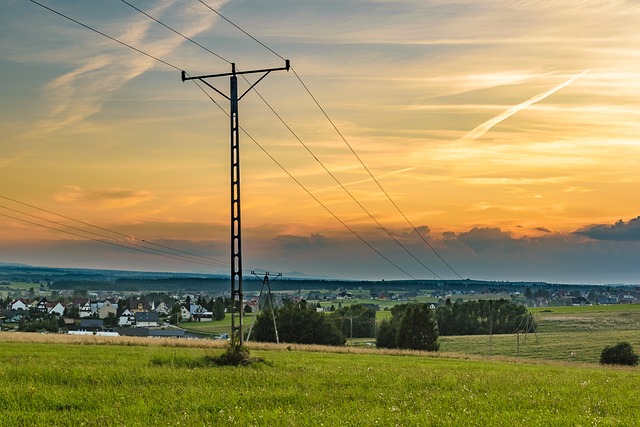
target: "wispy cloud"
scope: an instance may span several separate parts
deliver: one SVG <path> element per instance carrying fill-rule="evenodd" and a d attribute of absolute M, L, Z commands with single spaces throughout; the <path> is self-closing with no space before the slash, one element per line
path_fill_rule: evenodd
<path fill-rule="evenodd" d="M 137 205 L 150 200 L 154 198 L 153 193 L 149 191 L 128 189 L 124 188 L 101 188 L 85 189 L 79 186 L 68 186 L 65 190 L 55 194 L 54 198 L 57 202 L 64 203 L 89 202 L 96 204 L 103 208 L 119 208 Z"/>
<path fill-rule="evenodd" d="M 87 118 L 101 111 L 104 103 L 109 99 L 110 95 L 135 78 L 156 67 L 162 65 L 150 58 L 129 50 L 106 39 L 100 41 L 102 47 L 100 55 L 95 56 L 90 44 L 81 39 L 73 48 L 85 52 L 84 58 L 80 59 L 74 53 L 74 68 L 50 81 L 44 88 L 46 99 L 51 105 L 47 117 L 35 125 L 29 135 L 47 134 L 82 123 Z M 159 58 L 168 58 L 186 40 L 170 31 L 158 32 L 153 21 L 132 10 L 132 17 L 123 22 L 118 23 L 103 31 L 121 41 Z M 204 14 L 201 9 L 194 6 L 186 7 L 179 2 L 172 1 L 164 3 L 148 10 L 149 15 L 164 18 L 178 16 L 188 23 L 188 28 L 180 32 L 189 37 L 193 37 L 211 28 L 216 20 L 215 14 Z"/>
<path fill-rule="evenodd" d="M 478 139 L 486 133 L 493 127 L 517 113 L 523 110 L 537 102 L 544 100 L 558 91 L 566 87 L 581 77 L 587 74 L 590 70 L 586 70 L 555 87 L 539 94 L 523 102 L 508 109 L 502 113 L 481 124 L 462 137 L 459 141 L 462 142 L 472 141 Z"/>

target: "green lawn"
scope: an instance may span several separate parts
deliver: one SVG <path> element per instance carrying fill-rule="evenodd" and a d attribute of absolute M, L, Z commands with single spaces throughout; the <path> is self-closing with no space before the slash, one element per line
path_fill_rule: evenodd
<path fill-rule="evenodd" d="M 204 356 L 218 353 L 220 341 L 196 340 L 103 340 L 96 337 L 76 338 L 76 342 L 101 345 L 60 344 L 56 340 L 72 338 L 51 335 L 0 333 L 0 407 L 4 408 L 0 425 L 116 426 L 179 425 L 306 426 L 400 425 L 405 426 L 625 426 L 640 425 L 640 408 L 637 395 L 640 384 L 640 368 L 616 368 L 597 365 L 603 347 L 627 340 L 640 352 L 640 305 L 619 306 L 555 307 L 531 310 L 539 326 L 536 334 L 440 337 L 441 349 L 436 355 L 405 352 L 388 353 L 374 348 L 364 351 L 348 346 L 341 355 L 318 348 L 282 345 L 271 350 L 256 346 L 251 353 L 267 361 L 248 368 L 222 368 L 204 365 Z M 230 332 L 230 316 L 220 322 L 182 323 L 186 329 L 217 334 Z M 255 317 L 246 316 L 244 324 L 247 330 Z M 19 342 L 8 342 L 18 336 L 28 337 Z M 365 340 L 357 340 L 353 345 L 366 345 Z M 51 342 L 25 342 L 33 339 Z"/>
<path fill-rule="evenodd" d="M 231 329 L 231 315 L 227 314 L 223 320 L 219 321 L 191 322 L 181 322 L 178 326 L 186 330 L 198 333 L 218 335 L 225 333 L 230 333 Z M 243 328 L 248 331 L 255 319 L 255 315 L 249 314 L 243 318 Z"/>
<path fill-rule="evenodd" d="M 539 328 L 535 334 L 522 334 L 466 336 L 439 337 L 441 351 L 467 354 L 503 356 L 594 363 L 598 363 L 601 351 L 606 346 L 613 345 L 621 341 L 629 342 L 640 353 L 640 305 L 626 305 L 574 307 L 556 307 L 531 309 Z M 220 322 L 183 323 L 179 325 L 189 330 L 217 335 L 230 332 L 230 315 Z M 359 339 L 348 340 L 347 346 L 368 347 L 375 346 L 375 338 Z M 378 323 L 391 316 L 391 312 L 382 310 L 375 315 Z M 255 317 L 248 315 L 245 319 L 245 330 L 249 329 Z"/>
<path fill-rule="evenodd" d="M 414 355 L 362 354 L 341 354 L 301 350 L 253 350 L 252 354 L 263 358 L 268 362 L 247 368 L 198 367 L 204 356 L 220 351 L 212 348 L 166 347 L 155 345 L 81 345 L 50 343 L 4 343 L 0 337 L 0 405 L 3 409 L 2 425 L 113 426 L 182 425 L 301 426 L 368 426 L 372 425 L 431 426 L 510 426 L 591 425 L 628 426 L 640 424 L 637 400 L 640 370 L 593 366 L 532 364 L 485 360 L 461 360 Z"/>

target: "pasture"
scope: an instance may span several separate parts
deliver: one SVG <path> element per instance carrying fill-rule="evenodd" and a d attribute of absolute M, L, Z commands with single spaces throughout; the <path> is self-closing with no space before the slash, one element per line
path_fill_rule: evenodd
<path fill-rule="evenodd" d="M 115 426 L 186 425 L 293 426 L 352 426 L 387 425 L 418 426 L 508 426 L 591 425 L 627 426 L 640 424 L 637 396 L 640 374 L 638 368 L 610 368 L 594 365 L 484 358 L 463 355 L 298 346 L 251 345 L 252 355 L 264 358 L 266 362 L 249 367 L 214 367 L 204 363 L 204 357 L 221 351 L 220 341 L 79 337 L 32 334 L 0 333 L 0 404 L 3 409 L 2 425 Z"/>

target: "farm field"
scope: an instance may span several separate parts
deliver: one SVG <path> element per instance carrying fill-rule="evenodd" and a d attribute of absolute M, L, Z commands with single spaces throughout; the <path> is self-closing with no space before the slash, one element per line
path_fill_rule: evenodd
<path fill-rule="evenodd" d="M 601 351 L 606 346 L 613 345 L 621 341 L 627 341 L 640 352 L 640 304 L 630 305 L 590 306 L 578 307 L 554 307 L 530 309 L 538 325 L 537 333 L 526 334 L 459 336 L 444 336 L 439 338 L 440 351 L 487 356 L 501 356 L 594 363 L 598 363 Z M 230 333 L 230 316 L 223 321 L 182 323 L 180 326 L 192 331 L 217 334 Z M 368 347 L 375 346 L 375 338 L 355 338 L 346 342 L 348 346 Z M 377 312 L 377 322 L 390 317 L 391 312 L 382 310 Z M 252 314 L 245 318 L 245 327 L 248 329 L 255 318 Z"/>
<path fill-rule="evenodd" d="M 636 350 L 640 349 L 640 305 L 630 305 L 591 306 L 579 307 L 554 307 L 530 309 L 538 325 L 537 333 L 500 335 L 455 336 L 439 337 L 440 351 L 482 355 L 520 356 L 528 358 L 598 363 L 601 351 L 606 346 L 613 345 L 621 341 L 628 341 Z"/>
<path fill-rule="evenodd" d="M 243 368 L 204 365 L 204 356 L 220 352 L 220 342 L 197 340 L 159 340 L 2 333 L 0 339 L 0 403 L 3 409 L 2 425 L 117 426 L 169 425 L 340 426 L 374 425 L 457 426 L 639 425 L 640 421 L 637 400 L 640 371 L 636 368 L 610 368 L 586 364 L 523 362 L 512 359 L 486 359 L 470 356 L 465 360 L 456 355 L 370 350 L 362 351 L 354 348 L 330 349 L 300 346 L 252 346 L 252 355 L 264 358 L 266 362 Z"/>

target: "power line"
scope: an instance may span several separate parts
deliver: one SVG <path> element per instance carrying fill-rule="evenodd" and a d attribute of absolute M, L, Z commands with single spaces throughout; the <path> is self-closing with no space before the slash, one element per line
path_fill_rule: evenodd
<path fill-rule="evenodd" d="M 157 23 L 194 44 L 210 53 L 220 59 L 231 65 L 231 61 L 230 61 L 199 43 L 190 38 L 186 36 L 180 32 L 165 24 L 156 18 L 152 16 L 125 0 L 121 0 L 121 1 L 142 14 L 143 14 Z"/>
<path fill-rule="evenodd" d="M 279 167 L 300 187 L 325 210 L 339 222 L 356 237 L 377 254 L 400 271 L 412 279 L 417 279 L 387 257 L 368 242 L 349 226 L 332 211 L 308 189 L 276 159 L 251 135 L 242 126 L 238 127 L 243 131 L 245 135 Z M 217 103 L 216 104 L 225 114 L 229 114 Z"/>
<path fill-rule="evenodd" d="M 298 80 L 342 140 L 357 159 L 368 174 L 387 198 L 401 215 L 412 229 L 440 260 L 455 274 L 460 278 L 462 277 L 438 252 L 425 238 L 417 229 L 391 197 L 359 156 L 328 114 L 292 66 L 291 69 Z M 278 57 L 284 60 L 284 57 L 239 26 L 224 16 L 201 0 L 197 0 L 202 4 L 237 29 Z"/>
<path fill-rule="evenodd" d="M 107 34 L 92 27 L 74 19 L 64 14 L 42 4 L 37 1 L 33 0 L 28 0 L 31 2 L 53 13 L 87 29 L 105 37 L 113 41 L 137 52 L 166 65 L 179 71 L 181 69 L 157 57 L 143 51 L 133 46 L 119 40 Z"/>
<path fill-rule="evenodd" d="M 300 138 L 293 130 L 275 110 L 262 96 L 257 90 L 257 94 L 275 115 L 306 150 L 321 166 L 325 171 L 340 187 L 383 231 L 410 256 L 422 266 L 435 276 L 441 279 L 442 278 L 432 270 L 419 259 L 403 244 L 385 227 L 377 220 L 363 204 L 359 202 L 356 198 L 338 179 L 326 166 Z"/>
<path fill-rule="evenodd" d="M 265 48 L 281 59 L 286 60 L 285 58 L 273 50 L 256 38 L 250 34 L 230 20 L 221 14 L 216 10 L 203 1 L 201 0 L 197 0 L 202 4 L 214 13 L 234 27 Z"/>
<path fill-rule="evenodd" d="M 240 127 L 241 130 L 277 165 L 320 205 L 346 228 L 367 246 L 376 253 L 400 271 L 414 280 L 416 278 L 410 274 L 396 264 L 369 243 L 335 214 L 314 195 L 281 164 L 244 129 Z M 137 48 L 104 33 L 51 8 L 45 6 L 34 0 L 29 0 L 33 3 L 53 13 L 122 45 L 177 70 L 182 71 L 182 69 L 168 62 L 147 53 Z M 217 106 L 228 115 L 228 114 L 200 85 L 196 83 L 197 87 Z M 46 228 L 53 228 L 41 225 Z"/>
<path fill-rule="evenodd" d="M 376 219 L 370 211 L 366 209 L 364 205 L 360 202 L 355 197 L 339 180 L 313 152 L 302 140 L 296 133 L 276 111 L 266 99 L 255 89 L 254 90 L 259 97 L 295 138 L 305 149 L 321 166 L 325 171 L 356 204 L 398 245 L 410 256 L 423 267 L 436 277 L 442 278 L 419 259 L 383 225 Z M 126 0 L 121 0 L 122 2 L 178 35 L 202 48 L 215 56 L 226 60 L 219 55 L 198 43 L 176 30 L 138 8 L 134 6 Z M 204 3 L 200 2 L 213 11 L 217 12 Z M 223 17 L 222 15 L 218 14 L 230 23 L 235 26 L 232 22 Z M 243 73 L 242 77 L 248 82 L 246 77 Z M 236 26 L 237 29 L 243 30 Z M 258 39 L 254 39 L 259 43 Z M 249 34 L 245 32 L 249 37 Z"/>
<path fill-rule="evenodd" d="M 0 208 L 16 213 L 37 219 L 41 221 L 45 221 L 56 225 L 64 227 L 84 233 L 103 238 L 109 241 L 119 242 L 123 246 L 128 245 L 144 249 L 145 252 L 163 256 L 167 256 L 172 258 L 205 265 L 215 265 L 219 267 L 225 266 L 223 262 L 217 261 L 217 265 L 211 262 L 207 262 L 182 255 L 177 255 L 163 250 L 148 248 L 140 244 L 130 241 L 124 241 L 120 239 L 116 239 L 109 236 L 72 226 L 21 211 L 0 205 Z M 74 233 L 71 234 L 91 239 L 90 237 Z M 64 230 L 56 229 L 56 230 L 64 232 Z"/>
<path fill-rule="evenodd" d="M 411 222 L 408 218 L 380 183 L 378 179 L 373 174 L 337 127 L 333 121 L 326 112 L 294 69 L 292 67 L 292 71 L 307 92 L 338 134 L 372 179 L 391 203 L 415 232 L 423 241 L 452 272 L 462 279 L 462 277 L 448 262 L 444 260 L 438 252 L 424 237 Z"/>
<path fill-rule="evenodd" d="M 12 216 L 0 213 L 1 216 L 23 222 L 29 224 L 44 228 L 53 230 L 75 236 L 94 241 L 119 247 L 149 254 L 191 262 L 210 266 L 210 264 L 194 260 L 190 260 L 170 255 L 162 254 L 138 247 L 127 246 L 110 240 L 103 240 L 91 237 L 70 231 L 49 226 L 43 224 Z"/>
<path fill-rule="evenodd" d="M 279 167 L 297 184 L 311 197 L 323 208 L 363 243 L 397 269 L 412 279 L 417 279 L 407 272 L 375 248 L 342 220 L 312 193 L 280 163 L 242 127 L 239 128 Z"/>
<path fill-rule="evenodd" d="M 228 262 L 217 259 L 178 249 L 151 241 L 142 239 L 113 230 L 109 229 L 67 216 L 33 205 L 2 195 L 0 195 L 0 198 L 16 203 L 44 212 L 75 222 L 120 236 L 132 240 L 142 242 L 146 244 L 151 245 L 187 255 L 198 258 L 202 260 L 220 264 L 219 266 L 228 266 Z M 102 235 L 63 224 L 42 218 L 23 212 L 2 206 L 2 208 L 50 222 L 102 237 L 112 239 L 112 237 Z"/>

